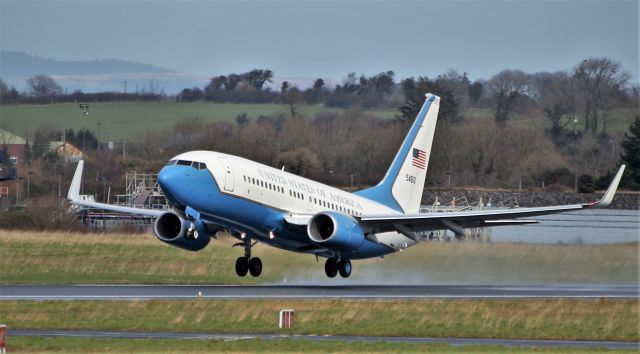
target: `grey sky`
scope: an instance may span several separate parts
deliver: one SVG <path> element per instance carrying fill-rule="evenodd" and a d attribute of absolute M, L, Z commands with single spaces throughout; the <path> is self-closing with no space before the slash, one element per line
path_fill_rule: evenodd
<path fill-rule="evenodd" d="M 228 1 L 24 1 L 0 0 L 0 47 L 58 59 L 85 59 L 116 58 L 152 64 L 202 76 L 245 71 L 256 67 L 272 69 L 278 77 L 320 77 L 340 79 L 352 71 L 369 74 L 393 69 L 401 77 L 440 74 L 451 68 L 468 72 L 472 78 L 486 78 L 505 68 L 518 68 L 529 72 L 568 69 L 588 56 L 606 56 L 618 61 L 638 79 L 638 1 L 453 1 L 375 2 L 353 1 L 282 2 L 268 1 L 248 2 Z"/>

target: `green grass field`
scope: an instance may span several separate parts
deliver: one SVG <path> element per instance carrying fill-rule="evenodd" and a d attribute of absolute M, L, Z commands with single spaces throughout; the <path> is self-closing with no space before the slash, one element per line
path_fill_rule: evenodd
<path fill-rule="evenodd" d="M 245 104 L 198 102 L 182 103 L 171 101 L 162 102 L 120 102 L 90 103 L 90 113 L 87 117 L 83 115 L 77 104 L 73 103 L 38 105 L 0 105 L 0 127 L 24 137 L 29 137 L 40 125 L 47 125 L 53 129 L 70 128 L 76 130 L 86 128 L 100 133 L 103 140 L 133 140 L 143 132 L 151 129 L 160 130 L 170 128 L 181 119 L 197 117 L 205 121 L 234 120 L 238 114 L 244 113 L 254 119 L 261 115 L 270 115 L 289 112 L 288 106 L 281 104 Z M 627 131 L 634 118 L 640 113 L 631 109 L 616 109 L 610 113 L 609 132 L 616 133 Z M 517 126 L 534 126 L 542 129 L 551 126 L 545 117 L 520 117 L 515 113 L 511 123 Z M 489 109 L 480 109 L 474 108 L 460 113 L 468 122 L 493 120 L 493 112 Z M 325 111 L 337 112 L 341 110 L 328 108 L 321 105 L 308 105 L 300 107 L 303 116 L 314 117 L 318 112 Z M 397 109 L 369 111 L 382 118 L 391 118 L 398 114 Z M 577 129 L 582 132 L 584 122 L 579 118 Z"/>
<path fill-rule="evenodd" d="M 241 248 L 230 248 L 234 241 L 226 237 L 216 240 L 200 252 L 189 252 L 164 244 L 150 234 L 81 234 L 13 231 L 1 230 L 0 238 L 0 284 L 20 283 L 47 284 L 99 283 L 166 283 L 199 284 L 262 283 L 318 283 L 329 282 L 324 273 L 323 258 L 317 262 L 314 256 L 287 252 L 259 244 L 254 249 L 254 255 L 262 258 L 264 268 L 262 277 L 236 277 L 234 269 L 235 259 L 242 254 Z M 639 243 L 595 246 L 583 245 L 550 245 L 496 244 L 469 242 L 453 243 L 424 243 L 387 257 L 353 262 L 354 270 L 351 278 L 330 280 L 334 284 L 373 283 L 431 284 L 438 283 L 609 283 L 637 284 L 639 264 L 638 255 Z"/>
<path fill-rule="evenodd" d="M 288 106 L 280 104 L 242 104 L 202 102 L 182 103 L 170 101 L 163 102 L 120 102 L 90 103 L 90 112 L 88 116 L 84 116 L 77 104 L 73 103 L 38 105 L 0 105 L 0 128 L 4 128 L 20 136 L 27 137 L 31 135 L 35 129 L 42 125 L 47 125 L 54 129 L 69 128 L 76 130 L 86 128 L 100 133 L 104 140 L 110 140 L 119 141 L 123 139 L 131 140 L 145 131 L 153 129 L 162 130 L 170 128 L 181 119 L 197 117 L 205 121 L 234 120 L 240 113 L 246 113 L 249 117 L 254 119 L 261 115 L 271 115 L 290 112 Z M 312 117 L 320 111 L 339 111 L 319 105 L 303 106 L 300 111 L 305 115 Z M 372 113 L 382 117 L 391 117 L 395 115 L 396 111 L 373 111 Z"/>
<path fill-rule="evenodd" d="M 451 353 L 465 353 L 469 354 L 490 353 L 513 353 L 517 354 L 534 353 L 556 354 L 579 353 L 610 353 L 610 350 L 600 349 L 534 348 L 512 348 L 485 346 L 467 346 L 459 347 L 443 344 L 422 344 L 400 343 L 370 342 L 321 342 L 306 340 L 290 340 L 286 339 L 269 341 L 247 339 L 232 341 L 208 340 L 166 340 L 144 339 L 63 338 L 27 337 L 12 337 L 7 348 L 10 353 L 38 353 L 42 352 L 55 353 L 214 353 L 423 353 L 427 352 L 440 354 Z M 638 352 L 632 350 L 620 350 L 615 353 L 625 353 Z"/>
<path fill-rule="evenodd" d="M 296 299 L 274 300 L 221 300 L 199 299 L 178 301 L 164 300 L 134 301 L 3 301 L 0 316 L 9 329 L 58 329 L 124 331 L 192 332 L 211 333 L 252 333 L 391 336 L 412 337 L 532 339 L 639 341 L 640 305 L 636 300 L 610 299 L 606 300 L 572 299 L 474 300 L 427 299 L 423 300 L 303 300 Z M 279 309 L 290 308 L 296 310 L 294 328 L 280 330 L 277 326 Z"/>

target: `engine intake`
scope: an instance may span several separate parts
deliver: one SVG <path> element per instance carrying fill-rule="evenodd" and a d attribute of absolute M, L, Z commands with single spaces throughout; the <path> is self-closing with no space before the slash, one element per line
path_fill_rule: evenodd
<path fill-rule="evenodd" d="M 317 245 L 331 250 L 342 251 L 352 251 L 358 249 L 364 242 L 364 234 L 357 221 L 353 218 L 347 215 L 336 212 L 322 212 L 313 216 L 307 227 L 308 236 L 313 243 Z"/>
<path fill-rule="evenodd" d="M 194 237 L 187 237 L 188 232 L 191 222 L 186 220 L 173 212 L 165 212 L 158 217 L 154 224 L 154 232 L 158 239 L 170 245 L 192 251 L 197 251 L 202 249 L 207 246 L 210 241 L 210 237 L 200 220 L 195 221 L 197 233 L 194 233 Z"/>

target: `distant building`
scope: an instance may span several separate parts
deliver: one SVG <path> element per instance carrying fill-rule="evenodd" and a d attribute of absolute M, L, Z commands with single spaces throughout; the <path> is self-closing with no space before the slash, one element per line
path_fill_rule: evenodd
<path fill-rule="evenodd" d="M 4 129 L 0 129 L 0 165 L 5 164 L 14 164 L 20 161 L 25 161 L 26 153 L 26 147 L 27 141 L 23 138 L 12 133 Z"/>
<path fill-rule="evenodd" d="M 62 159 L 67 162 L 76 162 L 80 160 L 84 159 L 84 153 L 80 149 L 73 145 L 68 142 L 63 142 L 57 141 L 59 142 L 50 142 L 49 150 L 56 153 Z"/>

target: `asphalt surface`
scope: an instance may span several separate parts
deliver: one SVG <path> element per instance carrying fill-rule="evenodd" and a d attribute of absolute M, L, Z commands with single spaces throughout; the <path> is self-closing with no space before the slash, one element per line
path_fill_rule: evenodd
<path fill-rule="evenodd" d="M 263 340 L 276 340 L 280 339 L 297 340 L 328 341 L 381 341 L 395 343 L 445 343 L 457 346 L 478 345 L 519 347 L 550 347 L 585 348 L 628 349 L 640 349 L 640 343 L 634 342 L 592 341 L 546 340 L 475 339 L 441 338 L 417 337 L 387 337 L 365 336 L 346 336 L 342 335 L 334 336 L 306 335 L 251 334 L 222 334 L 198 333 L 150 332 L 88 331 L 60 330 L 16 330 L 8 329 L 7 337 L 18 336 L 70 337 L 103 338 L 142 339 L 170 339 L 193 340 L 221 340 L 226 341 L 258 339 Z"/>
<path fill-rule="evenodd" d="M 454 298 L 475 299 L 562 298 L 639 298 L 640 289 L 636 286 L 588 285 L 542 285 L 538 286 L 506 285 L 424 285 L 408 286 L 364 285 L 342 286 L 283 285 L 239 286 L 201 285 L 0 285 L 0 300 L 121 300 L 210 298 L 233 299 L 276 299 L 289 298 L 312 299 L 341 298 L 366 299 Z"/>

